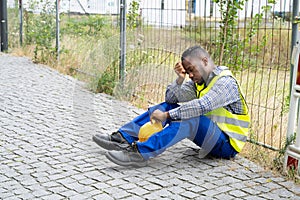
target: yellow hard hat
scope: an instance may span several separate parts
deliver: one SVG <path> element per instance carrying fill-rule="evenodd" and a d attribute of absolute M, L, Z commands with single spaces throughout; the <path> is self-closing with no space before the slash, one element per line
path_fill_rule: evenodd
<path fill-rule="evenodd" d="M 139 142 L 143 142 L 147 140 L 149 137 L 155 133 L 156 133 L 162 130 L 163 128 L 161 122 L 154 121 L 151 123 L 152 122 L 148 122 L 141 127 L 139 131 L 138 138 L 139 138 Z"/>

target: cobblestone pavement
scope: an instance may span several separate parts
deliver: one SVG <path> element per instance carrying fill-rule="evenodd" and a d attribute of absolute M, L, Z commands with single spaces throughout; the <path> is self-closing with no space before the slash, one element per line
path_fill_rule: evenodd
<path fill-rule="evenodd" d="M 0 54 L 0 199 L 106 199 L 222 199 L 300 199 L 300 187 L 282 177 L 275 176 L 253 163 L 239 156 L 234 161 L 208 158 L 202 159 L 198 158 L 197 149 L 190 141 L 185 140 L 169 149 L 163 154 L 151 160 L 149 166 L 142 168 L 125 168 L 109 162 L 104 155 L 105 151 L 92 142 L 92 135 L 99 132 L 108 133 L 114 131 L 121 125 L 143 111 L 131 106 L 127 103 L 118 101 L 111 97 L 103 94 L 94 94 L 83 88 L 83 84 L 70 77 L 62 75 L 48 67 L 34 64 L 29 59 Z"/>

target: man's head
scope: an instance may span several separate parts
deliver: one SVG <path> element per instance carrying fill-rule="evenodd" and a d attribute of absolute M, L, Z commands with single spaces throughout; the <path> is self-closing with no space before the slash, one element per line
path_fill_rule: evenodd
<path fill-rule="evenodd" d="M 189 76 L 190 79 L 196 83 L 200 84 L 207 80 L 208 77 L 211 72 L 215 69 L 215 65 L 207 51 L 200 46 L 193 46 L 184 51 L 181 58 L 182 64 L 186 72 Z"/>

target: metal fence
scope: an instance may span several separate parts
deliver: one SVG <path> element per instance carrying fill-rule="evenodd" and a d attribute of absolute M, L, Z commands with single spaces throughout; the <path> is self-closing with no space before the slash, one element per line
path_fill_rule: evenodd
<path fill-rule="evenodd" d="M 282 0 L 272 1 L 268 0 L 220 1 L 216 3 L 211 0 L 153 0 L 127 1 L 126 56 L 125 84 L 120 87 L 114 81 L 119 78 L 120 52 L 120 3 L 126 1 L 112 0 L 95 1 L 89 0 L 60 0 L 61 49 L 59 65 L 66 66 L 69 72 L 88 75 L 84 78 L 91 81 L 91 88 L 97 91 L 112 93 L 119 97 L 130 101 L 137 106 L 144 108 L 151 104 L 163 101 L 165 89 L 168 84 L 175 80 L 176 76 L 172 68 L 179 61 L 181 53 L 189 46 L 198 44 L 207 49 L 214 59 L 216 64 L 229 66 L 241 84 L 247 100 L 252 119 L 251 133 L 249 140 L 272 149 L 281 149 L 285 140 L 289 98 L 290 63 L 292 0 Z M 9 16 L 18 20 L 10 24 L 10 41 L 19 41 L 20 36 L 26 37 L 26 31 L 20 35 L 18 19 L 20 15 L 18 1 L 12 1 Z M 30 19 L 26 17 L 29 11 L 38 15 L 40 7 L 29 7 L 30 1 L 26 1 L 24 7 L 25 13 L 23 17 L 25 26 L 29 24 Z M 18 42 L 10 43 L 11 48 L 20 46 Z M 233 3 L 228 7 L 228 2 Z"/>
<path fill-rule="evenodd" d="M 192 45 L 199 44 L 207 49 L 218 65 L 227 65 L 233 70 L 243 89 L 251 113 L 252 121 L 251 134 L 249 140 L 256 143 L 272 149 L 281 149 L 285 140 L 289 98 L 290 57 L 291 39 L 291 1 L 278 1 L 274 4 L 264 0 L 256 1 L 249 0 L 240 5 L 242 9 L 236 9 L 236 18 L 230 19 L 226 14 L 230 8 L 226 7 L 221 8 L 222 5 L 208 1 L 181 1 L 159 1 L 154 5 L 148 1 L 141 5 L 142 26 L 133 32 L 138 36 L 143 37 L 140 46 L 132 50 L 140 54 L 139 58 L 145 59 L 145 63 L 133 66 L 128 62 L 128 81 L 134 80 L 137 85 L 133 87 L 134 100 L 139 104 L 144 104 L 139 101 L 158 102 L 163 101 L 166 85 L 174 80 L 176 76 L 172 70 L 174 64 L 178 61 L 183 50 Z M 128 45 L 134 46 L 135 41 L 128 40 Z"/>

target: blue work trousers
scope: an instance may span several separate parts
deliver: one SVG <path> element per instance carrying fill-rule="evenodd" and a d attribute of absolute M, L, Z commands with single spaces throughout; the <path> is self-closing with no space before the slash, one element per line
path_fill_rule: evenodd
<path fill-rule="evenodd" d="M 185 120 L 178 121 L 166 120 L 163 124 L 164 129 L 163 130 L 152 135 L 145 142 L 138 142 L 138 135 L 140 127 L 150 121 L 150 116 L 153 111 L 157 109 L 165 112 L 180 106 L 177 104 L 172 104 L 164 102 L 149 108 L 148 111 L 138 116 L 130 122 L 121 127 L 119 131 L 127 141 L 127 142 L 131 144 L 135 142 L 138 150 L 145 159 L 147 160 L 160 154 L 169 147 L 186 138 L 188 138 L 201 148 L 200 152 L 200 156 L 205 157 L 206 155 L 210 155 L 216 157 L 228 159 L 234 157 L 237 153 L 230 144 L 228 136 L 213 122 L 208 117 L 204 116 L 197 117 Z"/>

